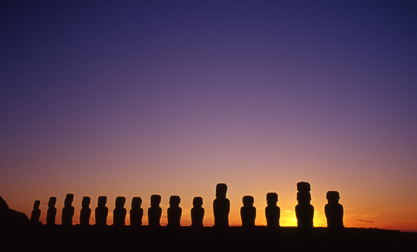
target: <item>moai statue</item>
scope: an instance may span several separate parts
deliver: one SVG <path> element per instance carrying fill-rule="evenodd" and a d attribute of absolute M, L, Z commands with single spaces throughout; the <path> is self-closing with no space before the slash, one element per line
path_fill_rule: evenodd
<path fill-rule="evenodd" d="M 107 197 L 105 196 L 99 196 L 98 198 L 98 202 L 97 206 L 95 210 L 95 215 L 96 225 L 99 226 L 106 226 L 107 224 L 108 209 L 106 206 L 107 201 Z"/>
<path fill-rule="evenodd" d="M 181 200 L 179 196 L 174 195 L 170 197 L 170 201 L 169 202 L 170 206 L 167 211 L 168 224 L 166 225 L 169 227 L 180 227 L 180 222 L 182 211 L 182 210 L 179 206 Z"/>
<path fill-rule="evenodd" d="M 194 197 L 193 200 L 193 207 L 191 210 L 191 222 L 192 222 L 191 226 L 194 227 L 203 227 L 203 220 L 205 211 L 203 207 L 202 209 L 203 201 L 202 197 Z"/>
<path fill-rule="evenodd" d="M 40 225 L 42 224 L 39 220 L 41 214 L 41 210 L 39 209 L 40 203 L 39 199 L 38 201 L 37 199 L 34 203 L 33 209 L 31 213 L 31 218 L 30 220 L 32 224 L 36 225 Z"/>
<path fill-rule="evenodd" d="M 126 200 L 126 198 L 121 196 L 120 196 L 116 198 L 115 204 L 115 208 L 113 212 L 113 225 L 116 226 L 125 226 L 125 219 L 127 211 L 126 210 L 124 207 Z"/>
<path fill-rule="evenodd" d="M 151 195 L 150 203 L 151 205 L 148 210 L 148 223 L 149 227 L 159 227 L 160 225 L 160 220 L 162 212 L 162 210 L 159 205 L 161 201 L 161 196 L 159 195 Z"/>
<path fill-rule="evenodd" d="M 269 192 L 271 193 L 267 193 L 266 198 L 267 202 L 267 206 L 265 209 L 265 214 L 267 223 L 267 227 L 280 227 L 279 221 L 280 217 L 280 209 L 277 205 L 278 199 L 278 195 L 277 193 Z"/>
<path fill-rule="evenodd" d="M 74 215 L 74 208 L 72 205 L 73 200 L 74 196 L 73 194 L 67 194 L 64 203 L 64 207 L 62 211 L 62 225 L 67 226 L 73 225 L 72 224 L 72 219 Z"/>
<path fill-rule="evenodd" d="M 226 198 L 227 186 L 226 184 L 220 183 L 216 185 L 216 198 L 213 202 L 214 224 L 215 227 L 221 227 L 219 228 L 227 227 L 229 226 L 228 215 L 229 217 L 230 207 L 230 203 L 229 199 Z"/>
<path fill-rule="evenodd" d="M 251 196 L 244 196 L 242 200 L 243 204 L 243 208 L 242 206 L 240 210 L 241 213 L 242 227 L 246 228 L 253 227 L 255 226 L 256 210 L 257 209 L 253 206 L 254 202 L 254 198 Z"/>
<path fill-rule="evenodd" d="M 142 226 L 143 209 L 141 208 L 142 200 L 140 197 L 133 197 L 132 200 L 131 204 L 130 217 L 130 225 L 133 226 Z"/>
<path fill-rule="evenodd" d="M 49 225 L 55 225 L 55 219 L 57 211 L 56 206 L 55 208 L 56 202 L 56 197 L 50 197 L 48 203 L 47 217 L 46 224 Z"/>
<path fill-rule="evenodd" d="M 328 191 L 326 197 L 327 201 L 328 199 L 328 204 L 325 205 L 325 213 L 327 220 L 327 225 L 329 229 L 335 230 L 339 230 L 344 228 L 343 221 L 343 216 L 344 212 L 343 207 L 339 202 L 340 196 L 339 197 L 339 192 L 335 191 Z"/>
<path fill-rule="evenodd" d="M 296 215 L 298 223 L 298 227 L 301 229 L 305 229 L 305 230 L 313 228 L 314 208 L 310 203 L 311 199 L 310 189 L 311 191 L 310 184 L 307 182 L 301 182 L 297 183 L 297 191 L 298 189 L 297 196 L 298 204 L 295 208 Z"/>
<path fill-rule="evenodd" d="M 91 200 L 90 197 L 86 196 L 84 196 L 82 200 L 82 208 L 80 212 L 80 225 L 85 225 L 83 226 L 89 225 L 89 222 L 91 214 L 90 204 Z"/>

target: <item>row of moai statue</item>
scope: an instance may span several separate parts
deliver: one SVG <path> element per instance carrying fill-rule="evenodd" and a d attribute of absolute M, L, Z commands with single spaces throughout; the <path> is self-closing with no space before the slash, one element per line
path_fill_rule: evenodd
<path fill-rule="evenodd" d="M 297 185 L 297 196 L 298 204 L 295 209 L 299 229 L 308 229 L 313 228 L 314 208 L 310 203 L 311 199 L 310 191 L 311 189 L 310 184 L 306 182 L 299 182 Z M 217 184 L 216 189 L 216 197 L 213 202 L 214 224 L 215 227 L 228 227 L 229 223 L 228 218 L 230 210 L 230 201 L 226 198 L 227 184 Z M 329 229 L 340 229 L 344 227 L 343 222 L 343 207 L 339 202 L 340 197 L 338 191 L 329 191 L 326 196 L 328 203 L 325 207 L 325 213 Z M 280 213 L 280 209 L 277 205 L 278 199 L 278 193 L 271 192 L 266 194 L 267 205 L 265 209 L 265 214 L 268 227 L 279 227 Z M 243 206 L 240 211 L 242 223 L 242 227 L 255 227 L 256 209 L 254 206 L 254 198 L 251 196 L 243 196 Z M 170 205 L 167 211 L 168 227 L 180 227 L 180 222 L 182 210 L 179 206 L 181 200 L 179 196 L 175 195 L 170 197 L 169 204 Z M 159 227 L 162 211 L 160 206 L 161 199 L 161 195 L 152 195 L 150 199 L 150 206 L 148 210 L 148 226 L 153 227 Z M 203 220 L 205 211 L 203 207 L 203 199 L 200 197 L 194 197 L 191 212 L 191 227 L 203 227 Z M 113 214 L 113 226 L 125 226 L 125 222 L 127 211 L 124 207 L 126 202 L 126 197 L 117 197 Z M 131 204 L 130 217 L 130 226 L 142 226 L 143 209 L 141 208 L 142 200 L 140 197 L 133 197 Z M 98 204 L 95 210 L 95 222 L 97 226 L 107 226 L 108 207 L 106 207 L 107 199 L 106 195 L 98 197 Z M 71 226 L 74 213 L 74 208 L 72 205 L 74 194 L 67 194 L 62 212 L 62 226 Z M 82 208 L 80 214 L 80 225 L 89 225 L 91 214 L 90 204 L 91 198 L 86 196 L 82 200 Z M 55 218 L 57 210 L 55 206 L 56 202 L 56 197 L 50 197 L 48 205 L 46 225 L 55 225 Z M 31 221 L 37 224 L 41 224 L 39 220 L 41 211 L 39 210 L 40 201 L 35 202 L 31 217 Z"/>

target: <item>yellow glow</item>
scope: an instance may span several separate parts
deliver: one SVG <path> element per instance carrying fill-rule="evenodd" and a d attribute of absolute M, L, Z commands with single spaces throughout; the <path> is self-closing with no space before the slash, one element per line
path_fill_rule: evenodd
<path fill-rule="evenodd" d="M 286 210 L 281 212 L 280 225 L 281 226 L 285 227 L 286 226 L 297 226 L 297 220 L 295 216 L 295 212 L 294 211 Z"/>
<path fill-rule="evenodd" d="M 313 221 L 314 227 L 327 227 L 327 220 L 325 216 L 324 212 L 319 211 L 315 211 L 314 217 Z"/>

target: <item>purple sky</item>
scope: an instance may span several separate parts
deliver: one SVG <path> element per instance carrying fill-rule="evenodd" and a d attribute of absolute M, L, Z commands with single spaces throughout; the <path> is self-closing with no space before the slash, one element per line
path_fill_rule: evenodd
<path fill-rule="evenodd" d="M 257 224 L 262 225 L 266 192 L 276 191 L 280 196 L 281 211 L 294 211 L 297 181 L 311 181 L 318 219 L 323 210 L 326 190 L 340 190 L 349 226 L 366 225 L 354 219 L 373 221 L 376 227 L 417 230 L 417 191 L 415 186 L 417 169 L 417 1 L 67 1 L 3 1 L 0 5 L 0 117 L 0 193 L 10 206 L 29 214 L 34 200 L 57 196 L 60 208 L 66 192 L 76 193 L 74 204 L 79 210 L 82 195 L 91 195 L 94 208 L 97 195 L 108 195 L 111 207 L 116 196 L 125 195 L 129 200 L 134 196 L 142 196 L 146 209 L 151 193 L 161 193 L 166 208 L 170 194 L 181 195 L 184 209 L 190 209 L 192 196 L 203 196 L 209 217 L 216 182 L 228 183 L 232 208 L 231 217 L 239 225 L 238 209 L 245 194 L 254 195 L 259 217 Z"/>

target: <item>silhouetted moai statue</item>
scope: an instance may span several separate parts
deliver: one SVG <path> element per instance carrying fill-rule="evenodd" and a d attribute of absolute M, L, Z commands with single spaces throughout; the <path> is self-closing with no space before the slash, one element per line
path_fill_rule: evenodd
<path fill-rule="evenodd" d="M 131 204 L 130 217 L 130 225 L 133 226 L 142 226 L 143 209 L 141 208 L 142 200 L 140 197 L 133 197 L 132 200 Z"/>
<path fill-rule="evenodd" d="M 254 227 L 255 225 L 256 212 L 256 208 L 253 206 L 254 202 L 254 198 L 251 196 L 244 196 L 242 200 L 243 204 L 243 208 L 242 206 L 240 210 L 241 213 L 242 227 L 246 227 L 244 228 L 250 227 Z"/>
<path fill-rule="evenodd" d="M 41 214 L 41 210 L 39 209 L 40 203 L 39 199 L 38 201 L 37 199 L 34 203 L 33 209 L 31 213 L 31 218 L 30 220 L 32 224 L 36 225 L 40 225 L 42 224 L 39 220 Z"/>
<path fill-rule="evenodd" d="M 180 222 L 182 211 L 183 210 L 179 207 L 180 201 L 181 201 L 179 196 L 174 195 L 170 197 L 170 201 L 169 202 L 170 206 L 167 211 L 168 224 L 166 225 L 169 227 L 180 227 Z"/>
<path fill-rule="evenodd" d="M 215 227 L 228 227 L 229 225 L 228 217 L 230 210 L 230 203 L 229 199 L 226 198 L 227 186 L 226 184 L 220 183 L 216 185 L 216 198 L 213 202 L 214 224 Z"/>
<path fill-rule="evenodd" d="M 62 225 L 67 226 L 73 225 L 72 224 L 72 219 L 74 215 L 74 208 L 72 205 L 74 195 L 72 194 L 67 194 L 64 203 L 64 207 L 62 211 Z"/>
<path fill-rule="evenodd" d="M 191 226 L 194 227 L 203 227 L 203 220 L 205 211 L 203 207 L 202 209 L 203 201 L 202 197 L 194 197 L 193 200 L 193 207 L 191 210 L 191 222 L 192 222 Z"/>
<path fill-rule="evenodd" d="M 82 208 L 80 212 L 80 225 L 89 225 L 89 222 L 91 214 L 90 204 L 91 200 L 90 197 L 86 196 L 84 196 L 82 200 Z"/>
<path fill-rule="evenodd" d="M 46 224 L 49 225 L 55 225 L 55 219 L 57 211 L 56 206 L 55 208 L 56 202 L 56 197 L 50 197 L 48 203 L 47 217 Z"/>
<path fill-rule="evenodd" d="M 159 195 L 151 195 L 151 200 L 150 198 L 151 204 L 151 205 L 149 209 L 148 210 L 148 225 L 151 227 L 159 227 L 160 225 L 160 220 L 162 212 L 162 210 L 159 205 L 161 201 L 161 196 Z"/>
<path fill-rule="evenodd" d="M 270 192 L 272 193 L 267 193 L 266 198 L 267 202 L 267 206 L 265 209 L 265 214 L 267 222 L 267 226 L 270 227 L 278 227 L 280 226 L 279 222 L 280 216 L 280 209 L 277 205 L 278 199 L 278 194 L 276 193 Z"/>
<path fill-rule="evenodd" d="M 311 199 L 310 190 L 311 190 L 310 185 L 308 182 L 300 182 L 298 183 L 297 184 L 297 191 L 298 189 L 297 195 L 298 205 L 295 207 L 296 215 L 298 223 L 298 227 L 301 229 L 313 229 L 314 208 L 310 203 Z"/>
<path fill-rule="evenodd" d="M 126 210 L 124 207 L 126 200 L 126 198 L 121 196 L 120 196 L 116 198 L 115 204 L 115 208 L 113 212 L 113 225 L 116 226 L 125 226 L 125 219 L 127 211 Z"/>
<path fill-rule="evenodd" d="M 108 209 L 106 206 L 107 201 L 107 197 L 105 196 L 99 196 L 98 198 L 98 202 L 97 206 L 95 210 L 95 215 L 96 225 L 99 226 L 106 226 L 107 224 Z"/>
<path fill-rule="evenodd" d="M 339 197 L 339 192 L 335 191 L 328 191 L 326 197 L 327 201 L 328 199 L 328 204 L 325 205 L 325 213 L 327 220 L 328 229 L 339 230 L 344 228 L 343 221 L 343 216 L 344 212 L 343 207 L 339 202 L 340 196 Z"/>

